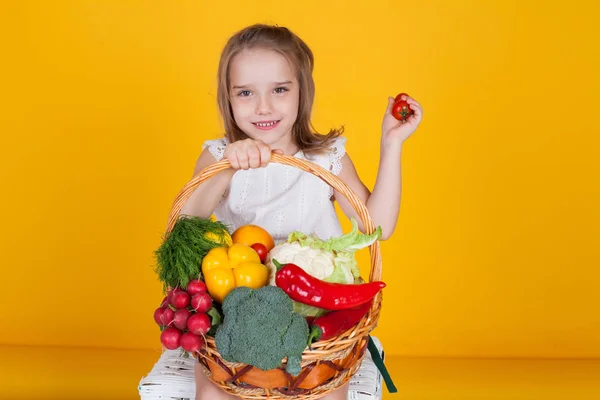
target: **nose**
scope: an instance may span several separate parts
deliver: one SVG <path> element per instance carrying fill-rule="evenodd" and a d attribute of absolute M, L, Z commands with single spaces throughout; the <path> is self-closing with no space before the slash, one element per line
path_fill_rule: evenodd
<path fill-rule="evenodd" d="M 256 107 L 256 114 L 261 115 L 266 115 L 270 114 L 272 110 L 272 106 L 268 96 L 260 96 L 257 102 Z"/>

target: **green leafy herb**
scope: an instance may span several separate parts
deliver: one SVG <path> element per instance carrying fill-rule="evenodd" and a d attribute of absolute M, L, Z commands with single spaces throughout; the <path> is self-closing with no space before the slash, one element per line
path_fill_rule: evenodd
<path fill-rule="evenodd" d="M 185 288 L 190 280 L 201 277 L 201 262 L 205 255 L 213 248 L 229 245 L 230 237 L 228 227 L 221 222 L 192 216 L 182 215 L 176 223 L 170 234 L 165 235 L 162 244 L 155 252 L 157 265 L 155 269 L 159 278 L 163 283 L 164 289 L 179 287 Z"/>

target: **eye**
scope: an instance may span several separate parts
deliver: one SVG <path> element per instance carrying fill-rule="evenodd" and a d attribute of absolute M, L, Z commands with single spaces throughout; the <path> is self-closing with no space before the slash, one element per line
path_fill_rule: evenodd
<path fill-rule="evenodd" d="M 250 96 L 251 92 L 248 90 L 243 90 L 238 93 L 238 96 L 245 97 L 246 97 Z"/>
<path fill-rule="evenodd" d="M 274 90 L 274 92 L 279 94 L 289 91 L 289 89 L 285 87 L 279 87 Z"/>

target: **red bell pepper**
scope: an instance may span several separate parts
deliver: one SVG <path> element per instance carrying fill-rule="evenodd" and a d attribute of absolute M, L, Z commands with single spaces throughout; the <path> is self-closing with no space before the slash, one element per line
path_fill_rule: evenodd
<path fill-rule="evenodd" d="M 333 311 L 323 316 L 318 317 L 313 320 L 308 341 L 309 346 L 316 341 L 330 339 L 344 332 L 357 324 L 367 313 L 372 305 L 372 301 L 359 306 L 359 307 L 346 310 Z"/>
<path fill-rule="evenodd" d="M 281 288 L 289 297 L 298 302 L 327 310 L 343 310 L 356 307 L 363 304 L 370 302 L 379 291 L 386 286 L 384 282 L 378 281 L 361 284 L 352 284 L 330 283 L 319 279 L 308 274 L 301 268 L 294 264 L 286 264 L 282 266 L 274 259 L 274 263 L 278 268 L 275 280 L 277 286 Z"/>

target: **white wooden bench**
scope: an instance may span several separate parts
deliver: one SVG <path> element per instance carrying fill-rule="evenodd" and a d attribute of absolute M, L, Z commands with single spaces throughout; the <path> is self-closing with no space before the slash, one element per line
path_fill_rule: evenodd
<path fill-rule="evenodd" d="M 180 350 L 165 350 L 148 375 L 142 378 L 138 387 L 141 400 L 155 400 L 159 399 L 174 400 L 194 400 L 195 396 L 194 365 L 195 360 L 191 357 L 185 358 Z M 348 400 L 378 400 L 382 398 L 382 377 L 372 360 L 370 353 L 367 351 L 360 369 L 350 380 Z M 373 337 L 374 342 L 383 358 L 383 350 L 380 342 L 377 338 Z"/>

